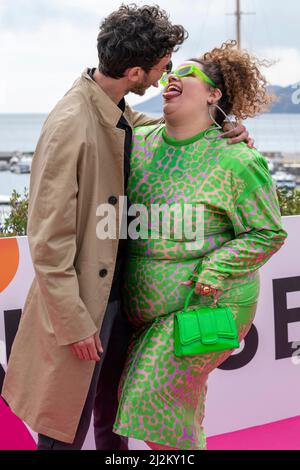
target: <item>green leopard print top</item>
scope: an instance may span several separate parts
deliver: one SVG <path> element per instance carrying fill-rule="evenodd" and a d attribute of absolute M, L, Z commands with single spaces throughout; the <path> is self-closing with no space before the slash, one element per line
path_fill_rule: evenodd
<path fill-rule="evenodd" d="M 201 206 L 205 209 L 202 214 L 202 236 L 200 245 L 190 243 L 196 239 L 188 240 L 184 237 L 166 236 L 156 233 L 156 237 L 149 238 L 149 234 L 141 239 L 129 240 L 129 257 L 140 257 L 149 261 L 196 261 L 191 272 L 191 279 L 224 290 L 229 287 L 227 281 L 244 277 L 257 270 L 281 247 L 287 234 L 283 229 L 275 186 L 269 172 L 266 160 L 257 150 L 248 148 L 244 143 L 229 145 L 214 126 L 189 139 L 179 141 L 169 137 L 166 133 L 164 125 L 135 128 L 131 161 L 131 171 L 127 193 L 131 204 L 143 204 L 150 214 L 152 205 L 161 204 L 168 206 L 189 204 L 196 208 Z M 158 229 L 163 230 L 165 221 L 160 220 Z M 171 230 L 176 224 L 176 215 L 171 221 Z M 194 210 L 192 224 L 195 225 L 197 215 Z"/>

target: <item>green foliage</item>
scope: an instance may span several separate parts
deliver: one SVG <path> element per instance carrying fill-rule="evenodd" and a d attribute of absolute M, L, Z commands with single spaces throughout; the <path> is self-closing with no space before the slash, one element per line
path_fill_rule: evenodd
<path fill-rule="evenodd" d="M 291 190 L 284 188 L 280 189 L 277 189 L 277 193 L 282 216 L 293 215 L 300 215 L 300 191 L 296 189 Z"/>
<path fill-rule="evenodd" d="M 28 204 L 28 191 L 25 187 L 24 191 L 24 195 L 22 196 L 15 190 L 13 190 L 10 200 L 10 204 L 11 210 L 9 216 L 4 219 L 4 223 L 2 227 L 0 227 L 0 237 L 5 237 L 22 236 L 27 234 L 27 226 Z"/>

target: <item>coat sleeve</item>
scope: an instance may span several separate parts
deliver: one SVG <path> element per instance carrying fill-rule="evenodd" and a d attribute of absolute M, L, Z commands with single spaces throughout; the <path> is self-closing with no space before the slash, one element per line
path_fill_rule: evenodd
<path fill-rule="evenodd" d="M 157 118 L 149 116 L 145 114 L 134 110 L 127 105 L 127 111 L 128 111 L 130 115 L 131 121 L 133 127 L 138 127 L 151 125 L 160 124 L 164 122 L 164 119 L 161 117 Z"/>
<path fill-rule="evenodd" d="M 232 177 L 233 211 L 228 215 L 231 220 L 235 237 L 234 239 L 226 243 L 220 248 L 212 252 L 203 258 L 196 267 L 194 272 L 190 278 L 194 281 L 209 285 L 223 291 L 225 278 L 241 276 L 258 269 L 282 246 L 287 235 L 282 226 L 280 211 L 274 182 L 269 173 L 265 159 L 257 153 L 251 161 L 247 163 L 241 173 Z"/>
<path fill-rule="evenodd" d="M 81 129 L 76 129 L 72 119 L 68 119 L 55 125 L 46 124 L 39 140 L 33 161 L 31 177 L 30 190 L 28 224 L 28 239 L 37 281 L 49 319 L 59 345 L 66 345 L 79 341 L 96 333 L 97 328 L 92 318 L 80 297 L 78 280 L 74 266 L 74 262 L 76 251 L 76 223 L 78 183 L 77 172 L 78 162 L 85 150 L 85 145 L 80 141 Z"/>

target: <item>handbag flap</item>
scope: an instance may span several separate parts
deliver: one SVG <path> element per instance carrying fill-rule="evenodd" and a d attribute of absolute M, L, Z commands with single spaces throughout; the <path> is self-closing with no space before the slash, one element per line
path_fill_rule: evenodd
<path fill-rule="evenodd" d="M 178 321 L 178 325 L 180 334 L 180 340 L 181 344 L 186 345 L 200 339 L 203 344 L 215 344 L 218 342 L 217 325 L 216 321 L 209 308 L 205 311 L 203 310 L 200 312 L 197 310 L 181 313 L 176 315 Z"/>
<path fill-rule="evenodd" d="M 187 344 L 200 339 L 200 332 L 197 317 L 193 312 L 183 313 L 176 314 L 176 318 L 177 318 L 181 344 Z"/>
<path fill-rule="evenodd" d="M 235 338 L 237 335 L 236 327 L 231 310 L 227 307 L 223 308 L 211 308 L 204 307 L 196 309 L 191 309 L 186 312 L 177 313 L 176 318 L 178 322 L 178 326 L 181 344 L 186 345 L 200 339 L 203 344 L 209 345 L 216 344 L 220 337 L 231 339 Z"/>
<path fill-rule="evenodd" d="M 197 317 L 201 338 L 202 343 L 207 345 L 212 344 L 216 344 L 218 341 L 218 335 L 217 324 L 214 313 L 210 311 L 206 311 L 204 312 L 197 312 Z"/>
<path fill-rule="evenodd" d="M 217 327 L 219 336 L 225 338 L 235 338 L 237 335 L 237 329 L 234 320 L 233 315 L 229 307 L 225 307 L 216 309 L 220 312 L 216 315 Z"/>

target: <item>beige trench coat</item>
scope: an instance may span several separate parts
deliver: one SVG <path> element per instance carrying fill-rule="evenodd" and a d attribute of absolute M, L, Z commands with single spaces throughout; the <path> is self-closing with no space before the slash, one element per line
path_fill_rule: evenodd
<path fill-rule="evenodd" d="M 96 235 L 96 226 L 99 220 L 95 212 L 100 203 L 108 203 L 124 194 L 123 177 L 124 145 L 125 131 L 116 127 L 122 112 L 90 77 L 85 71 L 71 89 L 58 103 L 44 124 L 34 157 L 31 175 L 28 232 L 29 245 L 36 275 L 27 297 L 17 334 L 13 346 L 3 387 L 2 394 L 14 412 L 35 431 L 68 443 L 73 441 L 88 391 L 95 365 L 94 361 L 83 361 L 74 357 L 68 345 L 86 338 L 100 330 L 111 287 L 119 240 L 99 240 Z M 140 113 L 133 112 L 127 105 L 124 114 L 130 126 L 150 124 L 156 121 Z M 118 209 L 119 201 L 114 207 Z"/>

